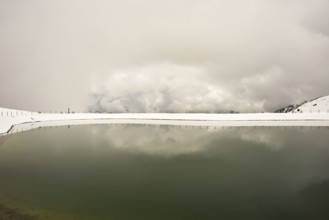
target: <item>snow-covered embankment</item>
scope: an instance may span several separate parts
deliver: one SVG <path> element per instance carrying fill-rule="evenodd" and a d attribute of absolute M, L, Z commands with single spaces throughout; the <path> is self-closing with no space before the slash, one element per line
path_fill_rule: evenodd
<path fill-rule="evenodd" d="M 110 123 L 116 123 L 119 121 L 123 123 L 139 123 L 162 124 L 173 124 L 190 125 L 194 122 L 202 123 L 204 125 L 214 125 L 218 126 L 222 125 L 227 126 L 231 124 L 243 126 L 287 126 L 296 125 L 305 126 L 316 125 L 318 124 L 313 122 L 321 122 L 321 125 L 329 126 L 329 113 L 260 113 L 238 114 L 183 114 L 179 113 L 175 114 L 163 113 L 140 113 L 110 114 L 88 113 L 63 114 L 41 113 L 22 111 L 0 108 L 0 134 L 7 133 L 14 125 L 25 124 L 29 123 L 30 124 L 42 123 L 42 126 L 56 126 L 56 123 L 63 122 L 60 124 L 94 124 L 99 123 L 103 124 Z"/>

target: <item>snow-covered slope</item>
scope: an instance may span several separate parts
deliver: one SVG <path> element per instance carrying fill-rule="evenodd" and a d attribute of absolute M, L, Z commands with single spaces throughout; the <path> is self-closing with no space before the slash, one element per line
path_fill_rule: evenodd
<path fill-rule="evenodd" d="M 33 122 L 33 116 L 37 115 L 37 113 L 32 113 L 32 112 L 16 110 L 4 108 L 0 108 L 0 134 L 2 133 L 6 133 L 13 125 L 18 124 Z"/>
<path fill-rule="evenodd" d="M 329 96 L 325 96 L 319 98 L 308 101 L 306 101 L 300 104 L 296 105 L 290 105 L 286 107 L 280 109 L 274 112 L 282 113 L 286 113 L 290 112 L 295 113 L 329 113 Z"/>
<path fill-rule="evenodd" d="M 8 133 L 17 125 L 26 125 L 31 129 L 38 124 L 41 126 L 55 126 L 60 124 L 65 125 L 76 124 L 108 124 L 115 123 L 164 124 L 187 125 L 194 125 L 227 126 L 281 126 L 318 126 L 320 122 L 322 126 L 329 126 L 329 113 L 324 111 L 320 112 L 315 111 L 311 113 L 303 110 L 303 113 L 289 113 L 285 114 L 271 113 L 237 114 L 197 114 L 143 113 L 108 114 L 94 113 L 57 114 L 45 113 L 47 114 L 41 113 L 22 111 L 0 108 L 0 135 Z M 325 104 L 318 103 L 319 108 Z M 24 130 L 28 130 L 28 128 L 24 128 Z"/>
<path fill-rule="evenodd" d="M 310 112 L 329 113 L 329 96 L 325 96 L 325 97 L 318 98 L 311 101 L 305 103 L 300 106 L 293 111 L 296 112 Z"/>

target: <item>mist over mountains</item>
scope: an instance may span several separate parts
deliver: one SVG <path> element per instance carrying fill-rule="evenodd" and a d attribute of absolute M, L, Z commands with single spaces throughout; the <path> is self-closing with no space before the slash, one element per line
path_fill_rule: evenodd
<path fill-rule="evenodd" d="M 98 111 L 128 112 L 164 112 L 168 111 L 187 112 L 191 111 L 222 112 L 232 111 L 251 112 L 273 111 L 288 104 L 297 103 L 328 93 L 327 79 L 329 71 L 329 0 L 300 1 L 292 0 L 238 0 L 234 1 L 222 0 L 139 0 L 97 0 L 92 2 L 88 0 L 58 0 L 54 1 L 34 0 L 14 0 L 12 1 L 0 1 L 0 106 L 9 108 L 36 111 L 64 110 L 69 107 L 77 111 L 85 111 L 89 107 Z"/>

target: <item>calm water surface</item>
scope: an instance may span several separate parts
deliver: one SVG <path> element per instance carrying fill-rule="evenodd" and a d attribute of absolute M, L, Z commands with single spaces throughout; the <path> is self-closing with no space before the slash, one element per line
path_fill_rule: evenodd
<path fill-rule="evenodd" d="M 107 126 L 86 126 L 66 128 L 47 129 L 27 132 L 0 138 L 0 205 L 13 209 L 18 212 L 27 213 L 38 219 L 85 219 L 98 220 L 106 219 L 133 220 L 138 219 L 169 220 L 245 219 L 329 219 L 329 130 L 324 128 L 206 128 L 188 127 L 109 125 Z"/>

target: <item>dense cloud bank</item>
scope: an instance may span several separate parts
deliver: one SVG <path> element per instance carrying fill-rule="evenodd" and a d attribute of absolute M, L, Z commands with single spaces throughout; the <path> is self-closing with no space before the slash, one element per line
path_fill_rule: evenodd
<path fill-rule="evenodd" d="M 92 1 L 44 1 L 38 0 L 28 1 L 16 0 L 0 2 L 0 106 L 33 110 L 58 110 L 70 107 L 78 111 L 89 109 L 97 111 L 122 112 L 225 112 L 233 110 L 242 112 L 271 111 L 291 103 L 297 103 L 323 95 L 328 95 L 327 79 L 329 72 L 329 0 L 242 0 L 238 1 L 218 0 L 178 0 L 154 1 L 148 0 L 134 1 L 128 0 Z"/>
<path fill-rule="evenodd" d="M 205 112 L 213 113 L 220 112 L 231 112 L 234 108 L 239 110 L 245 106 L 250 106 L 251 108 L 258 109 L 263 106 L 257 106 L 257 103 L 249 103 L 242 99 L 235 97 L 217 83 L 208 78 L 203 69 L 194 67 L 174 65 L 166 63 L 134 69 L 126 70 L 112 74 L 101 87 L 95 87 L 93 95 L 96 101 L 94 105 L 90 106 L 90 110 L 94 112 L 136 112 L 140 113 L 145 112 Z"/>

